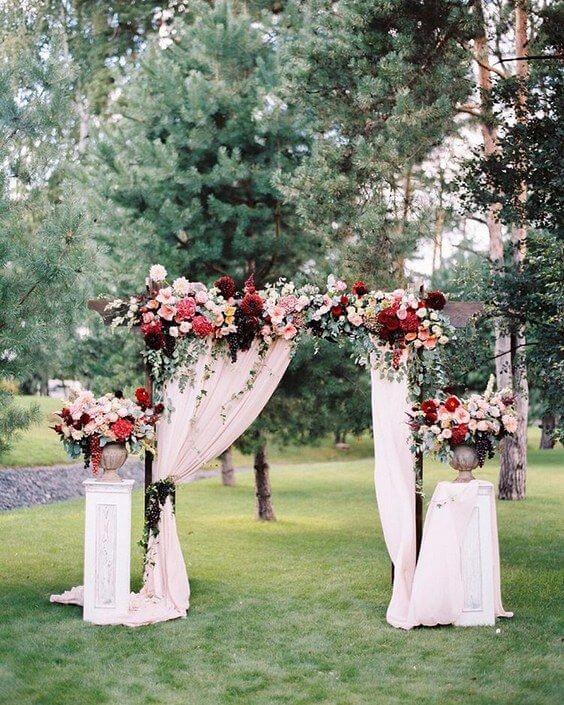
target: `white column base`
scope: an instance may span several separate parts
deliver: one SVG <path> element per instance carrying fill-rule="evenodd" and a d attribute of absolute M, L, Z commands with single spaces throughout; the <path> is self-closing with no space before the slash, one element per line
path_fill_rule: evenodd
<path fill-rule="evenodd" d="M 107 624 L 118 623 L 120 618 L 128 613 L 130 593 L 131 498 L 134 481 L 106 482 L 89 479 L 84 481 L 86 506 L 85 515 L 84 592 L 83 619 L 94 624 Z"/>
<path fill-rule="evenodd" d="M 491 512 L 495 510 L 495 504 L 492 500 L 494 489 L 490 482 L 481 481 L 478 493 L 466 531 L 461 544 L 461 566 L 464 600 L 464 608 L 455 625 L 460 626 L 486 626 L 495 624 L 494 582 L 492 532 L 492 519 Z"/>

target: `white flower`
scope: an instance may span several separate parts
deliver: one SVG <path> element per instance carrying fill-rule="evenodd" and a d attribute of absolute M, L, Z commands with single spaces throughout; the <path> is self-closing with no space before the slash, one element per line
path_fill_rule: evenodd
<path fill-rule="evenodd" d="M 427 310 L 425 307 L 421 307 L 423 308 L 419 308 L 416 312 L 416 315 L 420 318 L 424 319 L 427 315 Z"/>
<path fill-rule="evenodd" d="M 441 436 L 443 439 L 447 439 L 451 438 L 452 434 L 452 432 L 450 428 L 446 428 L 441 432 Z"/>
<path fill-rule="evenodd" d="M 169 334 L 170 336 L 175 338 L 178 337 L 179 333 L 179 328 L 175 326 L 171 326 L 169 329 Z"/>
<path fill-rule="evenodd" d="M 179 329 L 181 333 L 187 333 L 191 330 L 192 326 L 191 322 L 186 321 L 184 321 L 180 323 Z"/>
<path fill-rule="evenodd" d="M 439 344 L 446 344 L 450 341 L 449 340 L 448 336 L 442 335 L 438 340 Z"/>
<path fill-rule="evenodd" d="M 417 339 L 413 341 L 413 345 L 415 348 L 419 348 L 423 346 L 423 342 L 421 340 Z"/>
<path fill-rule="evenodd" d="M 180 277 L 175 279 L 172 285 L 174 293 L 179 296 L 183 297 L 190 293 L 190 282 L 184 277 Z"/>
<path fill-rule="evenodd" d="M 433 434 L 438 435 L 441 433 L 441 430 L 439 426 L 435 425 L 434 425 L 430 427 L 430 430 Z"/>
<path fill-rule="evenodd" d="M 149 276 L 152 281 L 157 283 L 161 282 L 165 280 L 167 275 L 167 271 L 164 266 L 159 264 L 151 266 L 149 272 Z"/>

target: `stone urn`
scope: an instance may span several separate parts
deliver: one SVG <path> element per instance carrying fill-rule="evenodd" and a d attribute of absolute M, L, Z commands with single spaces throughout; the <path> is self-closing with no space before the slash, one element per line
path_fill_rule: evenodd
<path fill-rule="evenodd" d="M 102 449 L 101 454 L 100 465 L 104 471 L 103 475 L 99 479 L 99 481 L 106 482 L 121 482 L 122 480 L 117 472 L 124 464 L 128 456 L 128 452 L 124 444 L 116 442 L 108 442 Z"/>
<path fill-rule="evenodd" d="M 451 462 L 450 463 L 453 468 L 459 472 L 458 477 L 453 481 L 456 483 L 468 483 L 475 479 L 472 472 L 479 464 L 478 456 L 475 449 L 473 447 L 466 445 L 459 445 L 454 449 Z"/>

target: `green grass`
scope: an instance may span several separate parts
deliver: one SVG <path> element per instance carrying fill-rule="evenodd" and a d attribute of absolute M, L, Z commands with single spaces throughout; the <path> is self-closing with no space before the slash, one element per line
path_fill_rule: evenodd
<path fill-rule="evenodd" d="M 240 474 L 236 488 L 224 488 L 214 478 L 179 489 L 177 521 L 191 579 L 192 603 L 187 619 L 136 629 L 91 626 L 82 622 L 79 608 L 50 605 L 47 596 L 81 582 L 83 501 L 75 501 L 0 515 L 3 559 L 0 565 L 0 703 L 24 705 L 157 704 L 178 705 L 353 705 L 462 703 L 523 705 L 562 702 L 559 686 L 560 615 L 563 595 L 559 527 L 562 508 L 561 480 L 564 452 L 531 452 L 527 501 L 498 504 L 504 604 L 516 617 L 493 628 L 395 630 L 385 623 L 385 611 L 390 592 L 390 568 L 376 513 L 370 460 L 279 467 L 273 470 L 273 495 L 279 522 L 266 525 L 253 521 L 252 474 Z M 425 475 L 428 494 L 439 479 L 452 476 L 449 469 L 430 466 Z M 135 493 L 134 538 L 140 534 L 141 494 Z M 140 584 L 140 556 L 134 549 L 134 588 Z M 494 480 L 495 468 L 491 465 L 480 475 Z"/>
<path fill-rule="evenodd" d="M 49 427 L 53 425 L 54 421 L 52 413 L 61 409 L 63 405 L 62 400 L 48 397 L 30 396 L 17 396 L 14 401 L 23 408 L 35 405 L 39 406 L 40 412 L 39 422 L 17 436 L 11 449 L 0 457 L 0 466 L 14 467 L 27 466 L 51 465 L 71 462 L 57 436 Z"/>

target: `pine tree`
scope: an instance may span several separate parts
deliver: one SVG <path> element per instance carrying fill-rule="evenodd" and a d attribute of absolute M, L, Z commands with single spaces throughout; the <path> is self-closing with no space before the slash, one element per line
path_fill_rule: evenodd
<path fill-rule="evenodd" d="M 455 105 L 468 94 L 467 70 L 468 59 L 458 43 L 467 33 L 467 9 L 457 0 L 417 2 L 410 0 L 351 0 L 337 3 L 327 0 L 297 3 L 305 15 L 304 30 L 296 35 L 289 51 L 295 90 L 313 116 L 317 134 L 312 155 L 300 168 L 292 186 L 299 194 L 300 211 L 313 231 L 342 241 L 346 269 L 383 287 L 405 281 L 404 259 L 420 236 L 428 232 L 427 213 L 417 214 L 418 167 L 454 128 Z"/>
<path fill-rule="evenodd" d="M 34 420 L 36 409 L 24 413 L 14 405 L 7 383 L 16 382 L 36 366 L 35 351 L 57 328 L 65 328 L 73 320 L 77 308 L 84 304 L 84 291 L 87 284 L 86 274 L 93 270 L 95 254 L 84 231 L 82 215 L 70 204 L 49 204 L 47 184 L 56 164 L 59 133 L 68 124 L 61 116 L 68 112 L 68 69 L 53 43 L 51 55 L 45 55 L 41 46 L 33 43 L 23 27 L 20 33 L 5 37 L 0 52 L 0 262 L 0 383 L 0 454 L 8 448 L 15 433 Z"/>
<path fill-rule="evenodd" d="M 99 213 L 100 235 L 121 267 L 138 275 L 148 262 L 162 262 L 169 269 L 193 278 L 212 278 L 227 272 L 241 281 L 253 270 L 258 284 L 281 275 L 291 276 L 317 251 L 315 238 L 300 229 L 294 204 L 283 197 L 278 183 L 287 183 L 309 149 L 307 131 L 299 114 L 284 96 L 274 33 L 269 34 L 268 26 L 254 23 L 244 8 L 234 9 L 230 2 L 218 2 L 212 7 L 205 3 L 191 3 L 191 13 L 178 23 L 175 42 L 163 50 L 153 41 L 124 87 L 114 111 L 113 123 L 100 136 L 88 179 L 95 196 L 94 207 Z"/>

